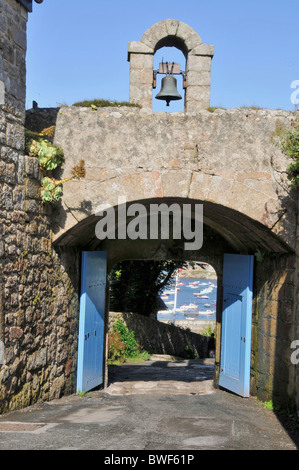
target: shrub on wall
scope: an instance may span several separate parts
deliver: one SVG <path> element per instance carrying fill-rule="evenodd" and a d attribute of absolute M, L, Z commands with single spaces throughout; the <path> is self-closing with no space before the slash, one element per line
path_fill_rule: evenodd
<path fill-rule="evenodd" d="M 30 156 L 38 158 L 40 168 L 45 175 L 47 172 L 51 172 L 60 166 L 64 160 L 64 154 L 62 149 L 44 137 L 52 138 L 54 134 L 55 126 L 51 126 L 50 128 L 45 129 L 40 133 L 34 133 L 30 131 L 26 131 L 26 148 Z M 67 182 L 74 179 L 80 179 L 85 177 L 85 164 L 84 160 L 80 160 L 79 164 L 73 167 L 70 177 L 61 180 L 57 180 L 50 175 L 44 176 L 41 181 L 41 199 L 44 204 L 49 203 L 57 202 L 61 199 L 62 193 L 62 185 Z"/>
<path fill-rule="evenodd" d="M 108 361 L 111 362 L 117 361 L 122 362 L 124 362 L 126 356 L 124 343 L 122 341 L 120 333 L 116 331 L 113 331 L 108 333 Z"/>
<path fill-rule="evenodd" d="M 116 361 L 121 363 L 126 361 L 130 359 L 134 359 L 140 356 L 144 360 L 149 359 L 150 355 L 138 344 L 135 338 L 135 333 L 126 326 L 123 321 L 119 318 L 114 324 L 111 331 L 108 334 L 108 362 L 112 363 Z"/>
<path fill-rule="evenodd" d="M 288 178 L 291 182 L 291 186 L 294 190 L 299 188 L 299 121 L 295 120 L 291 122 L 291 128 L 288 129 L 283 127 L 280 123 L 276 123 L 276 129 L 273 135 L 273 140 L 276 146 L 280 148 L 283 153 L 292 159 L 292 163 L 289 164 L 286 170 Z"/>

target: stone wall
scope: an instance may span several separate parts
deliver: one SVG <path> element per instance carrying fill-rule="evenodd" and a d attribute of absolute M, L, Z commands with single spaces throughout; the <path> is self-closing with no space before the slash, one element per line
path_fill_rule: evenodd
<path fill-rule="evenodd" d="M 0 0 L 0 21 L 1 33 L 0 56 L 0 413 L 29 405 L 34 402 L 53 398 L 74 390 L 76 365 L 78 318 L 79 263 L 77 249 L 55 250 L 52 246 L 52 209 L 41 205 L 40 186 L 41 175 L 37 160 L 26 155 L 25 148 L 24 121 L 25 117 L 25 64 L 27 11 L 17 0 Z"/>
<path fill-rule="evenodd" d="M 60 108 L 40 108 L 36 107 L 38 108 L 33 108 L 26 111 L 25 124 L 26 129 L 39 133 L 45 129 L 52 126 L 56 126 L 57 117 Z"/>
<path fill-rule="evenodd" d="M 18 172 L 14 167 L 15 163 L 10 159 L 16 152 L 17 143 L 10 142 L 5 161 L 2 160 L 0 227 L 1 232 L 0 259 L 1 268 L 0 291 L 1 298 L 0 307 L 0 337 L 3 347 L 3 364 L 0 368 L 0 412 L 27 406 L 39 400 L 45 400 L 61 396 L 62 393 L 70 393 L 74 391 L 76 375 L 77 337 L 78 325 L 79 253 L 76 249 L 54 249 L 52 245 L 52 208 L 42 205 L 40 197 L 40 184 L 41 176 L 37 159 L 24 155 L 19 156 L 22 165 Z"/>
<path fill-rule="evenodd" d="M 58 112 L 55 136 L 55 143 L 65 150 L 65 162 L 62 177 L 67 179 L 73 167 L 82 159 L 86 162 L 86 180 L 70 182 L 65 188 L 55 239 L 64 244 L 62 239 L 69 229 L 96 213 L 99 206 L 117 206 L 119 196 L 126 196 L 127 203 L 158 198 L 204 201 L 204 211 L 206 218 L 217 231 L 225 236 L 236 250 L 281 251 L 276 235 L 291 248 L 295 250 L 296 219 L 297 201 L 290 192 L 285 170 L 290 160 L 271 143 L 271 138 L 278 122 L 288 127 L 295 114 L 287 111 L 238 109 L 203 111 L 195 113 L 150 113 L 138 108 L 100 108 L 96 111 L 89 108 L 64 107 Z"/>
<path fill-rule="evenodd" d="M 77 349 L 79 270 L 78 253 L 76 249 L 59 250 L 52 247 L 52 208 L 41 205 L 40 188 L 41 175 L 37 159 L 25 155 L 22 149 L 24 137 L 24 129 L 17 120 L 7 133 L 7 128 L 13 121 L 13 113 L 6 113 L 6 136 L 10 136 L 6 146 L 1 146 L 1 194 L 0 227 L 1 234 L 0 251 L 1 276 L 0 281 L 0 337 L 3 347 L 2 368 L 0 365 L 0 412 L 27 406 L 39 400 L 45 400 L 61 396 L 62 393 L 70 393 L 74 391 Z"/>
<path fill-rule="evenodd" d="M 28 14 L 26 10 L 20 3 L 15 0 L 0 0 L 0 26 L 1 34 L 0 57 L 0 105 L 5 104 L 11 105 L 15 108 L 24 113 L 25 105 L 26 81 L 26 69 L 25 62 L 27 41 L 26 36 L 27 20 Z"/>
<path fill-rule="evenodd" d="M 151 318 L 136 314 L 130 313 L 123 313 L 109 312 L 109 323 L 108 328 L 110 329 L 119 318 L 123 320 L 125 324 L 130 330 L 134 331 L 136 340 L 143 348 L 151 354 L 164 354 L 182 357 L 187 357 L 188 351 L 194 351 L 196 358 L 204 358 L 208 357 L 208 344 L 209 338 L 178 327 L 172 324 L 165 324 Z"/>
<path fill-rule="evenodd" d="M 296 337 L 296 328 L 298 324 L 297 305 L 294 294 L 296 286 L 296 255 L 284 256 L 271 255 L 255 263 L 254 294 L 252 340 L 251 375 L 251 393 L 258 396 L 262 400 L 267 401 L 271 399 L 275 405 L 279 405 L 286 408 L 294 406 L 297 398 L 296 375 L 296 366 L 291 363 L 291 343 Z"/>

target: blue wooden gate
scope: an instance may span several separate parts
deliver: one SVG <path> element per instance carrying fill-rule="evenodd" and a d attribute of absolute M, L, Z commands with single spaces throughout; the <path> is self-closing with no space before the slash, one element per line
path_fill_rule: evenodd
<path fill-rule="evenodd" d="M 244 397 L 248 397 L 250 390 L 250 366 L 251 344 L 252 304 L 253 271 L 254 261 L 254 256 L 226 254 L 224 256 L 223 279 L 223 304 L 220 369 L 219 385 L 235 393 Z"/>
<path fill-rule="evenodd" d="M 77 374 L 77 392 L 86 392 L 102 384 L 103 380 L 104 340 L 105 293 L 106 289 L 107 252 L 95 251 L 97 252 L 82 252 L 81 285 L 80 310 L 79 327 L 78 361 Z"/>

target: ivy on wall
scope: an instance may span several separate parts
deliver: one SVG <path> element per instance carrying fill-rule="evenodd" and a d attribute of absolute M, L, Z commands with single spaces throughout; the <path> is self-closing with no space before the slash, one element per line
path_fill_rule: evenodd
<path fill-rule="evenodd" d="M 62 196 L 62 185 L 67 182 L 74 179 L 80 179 L 85 177 L 85 165 L 84 160 L 80 160 L 79 164 L 74 166 L 71 172 L 71 176 L 67 178 L 60 180 L 55 179 L 52 175 L 51 172 L 60 166 L 64 160 L 63 150 L 59 147 L 53 144 L 50 140 L 54 136 L 55 126 L 45 129 L 39 133 L 35 133 L 30 131 L 26 131 L 26 147 L 29 155 L 38 159 L 39 165 L 40 168 L 45 175 L 41 181 L 41 199 L 44 204 L 58 202 Z M 47 171 L 51 174 L 46 175 Z"/>

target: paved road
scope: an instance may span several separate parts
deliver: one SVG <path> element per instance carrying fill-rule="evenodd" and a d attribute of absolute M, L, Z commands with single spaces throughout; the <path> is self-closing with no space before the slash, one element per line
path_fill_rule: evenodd
<path fill-rule="evenodd" d="M 50 402 L 35 405 L 23 410 L 5 415 L 0 418 L 0 450 L 21 450 L 25 449 L 42 450 L 103 450 L 108 457 L 117 451 L 142 451 L 183 451 L 189 454 L 201 450 L 297 450 L 296 446 L 273 412 L 267 410 L 252 398 L 244 399 L 228 392 L 214 389 L 212 384 L 213 368 L 212 360 L 200 361 L 161 361 L 157 358 L 142 365 L 135 364 L 110 369 L 110 386 L 105 390 L 97 390 L 83 396 L 74 395 Z"/>

